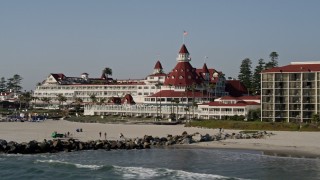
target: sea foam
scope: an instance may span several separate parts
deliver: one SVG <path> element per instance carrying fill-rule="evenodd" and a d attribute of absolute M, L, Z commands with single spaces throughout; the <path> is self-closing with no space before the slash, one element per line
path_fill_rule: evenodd
<path fill-rule="evenodd" d="M 67 162 L 56 160 L 36 160 L 36 162 L 43 163 L 48 163 L 59 164 L 72 165 L 76 167 L 77 168 L 85 168 L 93 170 L 97 170 L 102 168 L 104 166 L 100 165 L 88 165 L 75 163 Z"/>
<path fill-rule="evenodd" d="M 177 170 L 162 168 L 154 168 L 134 167 L 126 167 L 114 166 L 115 171 L 118 171 L 118 174 L 122 174 L 123 178 L 126 179 L 155 179 L 159 178 L 164 179 L 162 178 L 169 179 L 175 179 L 194 180 L 205 179 L 214 180 L 235 179 L 240 179 L 238 178 L 234 178 L 218 175 L 211 174 L 197 173 L 189 172 L 181 170 Z"/>

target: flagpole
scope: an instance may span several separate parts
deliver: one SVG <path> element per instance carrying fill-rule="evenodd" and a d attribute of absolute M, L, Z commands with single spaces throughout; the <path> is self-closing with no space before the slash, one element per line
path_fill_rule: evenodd
<path fill-rule="evenodd" d="M 184 32 L 183 35 L 183 45 L 185 42 L 184 36 L 185 38 Z"/>
<path fill-rule="evenodd" d="M 187 31 L 183 31 L 183 45 L 185 42 L 185 36 L 188 34 Z"/>

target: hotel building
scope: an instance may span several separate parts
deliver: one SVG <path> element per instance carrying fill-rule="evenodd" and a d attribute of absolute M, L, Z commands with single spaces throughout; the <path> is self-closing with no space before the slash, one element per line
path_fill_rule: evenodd
<path fill-rule="evenodd" d="M 69 104 L 75 101 L 76 98 L 81 98 L 84 104 L 91 103 L 92 99 L 89 97 L 93 95 L 97 98 L 97 102 L 114 103 L 112 100 L 119 98 L 123 101 L 128 101 L 123 98 L 130 96 L 135 104 L 155 104 L 158 100 L 163 102 L 163 104 L 170 103 L 173 99 L 177 99 L 181 102 L 186 104 L 194 101 L 201 102 L 205 102 L 216 97 L 220 97 L 229 94 L 225 90 L 226 80 L 222 72 L 220 72 L 214 69 L 208 69 L 205 63 L 202 68 L 198 69 L 192 67 L 190 63 L 191 59 L 188 51 L 185 45 L 183 44 L 178 54 L 176 67 L 168 74 L 164 73 L 161 63 L 157 61 L 154 67 L 153 73 L 142 79 L 113 80 L 112 78 L 109 78 L 103 73 L 100 78 L 90 78 L 87 73 L 82 73 L 80 77 L 68 77 L 61 73 L 51 73 L 43 82 L 38 84 L 35 89 L 33 95 L 34 97 L 38 97 L 39 100 L 33 102 L 38 106 L 45 103 L 40 100 L 45 97 L 52 99 L 51 100 L 50 105 L 58 105 L 57 95 L 61 94 L 67 98 L 65 104 Z M 162 96 L 157 100 L 155 98 Z M 186 95 L 190 96 L 187 99 Z"/>
<path fill-rule="evenodd" d="M 320 61 L 316 62 L 293 62 L 287 66 L 277 67 L 265 70 L 261 73 L 261 120 L 265 121 L 282 122 L 280 121 L 291 122 L 310 122 L 313 114 L 320 114 Z"/>
<path fill-rule="evenodd" d="M 152 116 L 156 117 L 160 115 L 164 118 L 169 118 L 173 113 L 178 118 L 188 118 L 192 117 L 201 118 L 223 118 L 227 116 L 240 115 L 245 116 L 252 104 L 255 108 L 258 104 L 247 103 L 235 101 L 236 106 L 231 103 L 225 103 L 221 101 L 220 104 L 225 108 L 219 108 L 222 114 L 218 113 L 216 104 L 214 104 L 215 114 L 206 115 L 208 109 L 212 109 L 210 102 L 214 99 L 230 94 L 240 95 L 247 94 L 246 88 L 238 80 L 226 80 L 224 74 L 212 68 L 209 69 L 205 63 L 202 68 L 194 68 L 190 63 L 191 59 L 188 51 L 185 45 L 183 44 L 178 54 L 176 66 L 168 74 L 164 73 L 161 63 L 157 61 L 154 67 L 153 73 L 149 75 L 144 79 L 133 80 L 131 79 L 115 81 L 104 74 L 99 78 L 89 78 L 88 74 L 84 73 L 79 77 L 68 77 L 61 73 L 57 74 L 52 73 L 41 83 L 36 88 L 34 92 L 34 96 L 39 98 L 50 97 L 52 105 L 58 105 L 57 95 L 61 94 L 67 98 L 66 105 L 74 102 L 76 98 L 81 98 L 84 103 L 84 115 L 116 115 L 143 116 L 147 117 Z M 96 97 L 98 103 L 92 103 L 91 95 Z M 38 105 L 44 102 L 38 101 Z"/>

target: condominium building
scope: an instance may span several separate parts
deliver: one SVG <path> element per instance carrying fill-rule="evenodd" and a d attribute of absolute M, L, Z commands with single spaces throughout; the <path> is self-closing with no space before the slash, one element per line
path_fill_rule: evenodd
<path fill-rule="evenodd" d="M 313 114 L 320 114 L 320 61 L 315 62 L 293 62 L 290 64 L 285 66 L 272 68 L 265 70 L 261 73 L 261 121 L 270 121 L 279 122 L 283 121 L 288 122 L 310 122 Z"/>

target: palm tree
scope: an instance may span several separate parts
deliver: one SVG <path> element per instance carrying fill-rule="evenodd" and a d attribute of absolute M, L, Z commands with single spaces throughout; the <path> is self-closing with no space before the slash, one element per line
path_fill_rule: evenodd
<path fill-rule="evenodd" d="M 57 99 L 59 102 L 59 110 L 61 106 L 62 109 L 63 103 L 64 102 L 68 101 L 67 100 L 67 98 L 62 94 L 57 94 L 56 97 L 57 95 Z"/>
<path fill-rule="evenodd" d="M 191 87 L 193 98 L 192 103 L 193 109 L 193 119 L 195 115 L 194 114 L 195 114 L 195 110 L 194 105 L 196 104 L 195 101 L 195 93 L 196 85 L 194 82 Z"/>
<path fill-rule="evenodd" d="M 160 99 L 159 97 L 160 101 L 160 106 L 159 111 L 160 115 L 159 116 L 162 117 L 161 106 L 161 90 L 162 82 L 161 84 L 158 80 L 158 83 L 154 86 L 156 86 L 158 90 L 160 87 L 159 93 L 160 91 Z M 157 97 L 156 97 L 157 111 L 157 118 L 158 120 L 158 104 Z"/>
<path fill-rule="evenodd" d="M 184 108 L 184 109 L 186 113 L 186 120 L 188 116 L 188 112 L 191 112 L 189 110 L 189 105 L 186 105 L 188 106 Z M 190 118 L 190 113 L 189 114 L 189 120 Z"/>
<path fill-rule="evenodd" d="M 180 99 L 175 99 L 174 101 L 176 104 L 177 111 L 176 114 L 176 120 L 178 120 L 178 105 L 180 101 L 178 100 Z"/>
<path fill-rule="evenodd" d="M 173 104 L 172 106 L 173 100 L 171 96 L 171 108 L 170 113 L 171 111 L 171 117 L 173 113 L 173 107 L 172 109 Z M 170 91 L 171 94 L 171 88 L 173 85 L 172 84 L 168 84 Z"/>
<path fill-rule="evenodd" d="M 77 97 L 74 99 L 74 102 L 76 105 L 75 109 L 77 114 L 78 114 L 79 109 L 80 111 L 81 105 L 83 102 L 83 100 L 81 98 Z"/>
<path fill-rule="evenodd" d="M 211 83 L 209 84 L 209 88 L 210 90 L 214 90 L 214 98 L 216 98 L 216 90 L 215 89 L 216 88 L 216 85 L 214 83 Z M 211 95 L 211 92 L 210 92 L 210 95 Z M 211 96 L 210 96 L 210 99 L 211 99 Z M 210 101 L 212 101 L 210 100 Z"/>
<path fill-rule="evenodd" d="M 104 104 L 106 100 L 106 98 L 101 98 L 100 100 L 100 104 Z"/>
<path fill-rule="evenodd" d="M 49 108 L 49 106 L 52 99 L 49 97 L 45 97 L 41 98 L 41 101 L 45 102 L 47 105 L 48 110 Z"/>
<path fill-rule="evenodd" d="M 92 94 L 90 97 L 92 103 L 95 104 L 97 103 L 97 98 L 95 94 Z"/>
<path fill-rule="evenodd" d="M 34 99 L 34 106 L 36 106 L 36 104 L 37 100 L 41 100 L 39 99 L 41 98 L 33 96 L 32 99 L 33 101 Z"/>
<path fill-rule="evenodd" d="M 26 103 L 26 107 L 29 108 L 30 101 L 32 101 L 33 97 L 31 93 L 32 92 L 26 92 L 22 94 L 24 98 L 24 102 Z"/>
<path fill-rule="evenodd" d="M 112 73 L 112 69 L 108 67 L 107 66 L 104 70 L 103 68 L 103 73 L 106 77 L 106 81 L 108 81 L 108 76 L 110 75 L 111 77 Z"/>
<path fill-rule="evenodd" d="M 18 97 L 19 103 L 19 110 L 21 110 L 22 104 L 24 101 L 24 97 L 21 93 Z"/>

